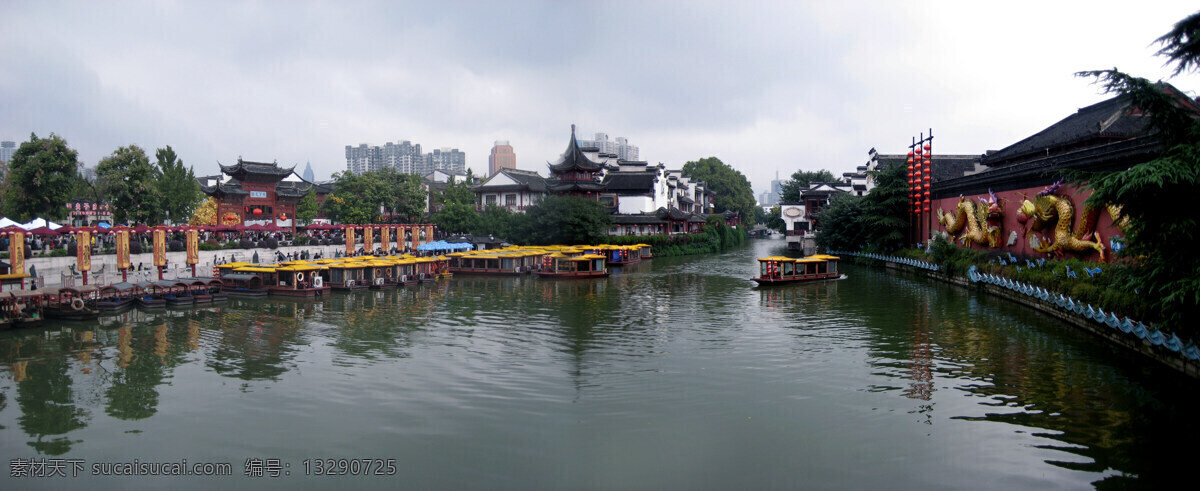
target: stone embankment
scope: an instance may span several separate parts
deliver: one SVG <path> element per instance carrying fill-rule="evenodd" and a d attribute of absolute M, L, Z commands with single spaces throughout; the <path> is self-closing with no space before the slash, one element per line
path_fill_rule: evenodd
<path fill-rule="evenodd" d="M 1128 318 L 1122 319 L 1118 316 L 1066 296 L 997 276 L 978 273 L 972 268 L 966 277 L 948 275 L 935 264 L 903 258 L 879 255 L 839 252 L 838 255 L 862 257 L 878 261 L 887 268 L 953 284 L 1003 298 L 1050 315 L 1066 324 L 1097 336 L 1114 345 L 1148 358 L 1194 378 L 1200 378 L 1200 348 L 1191 343 L 1185 343 L 1173 333 L 1168 333 Z"/>

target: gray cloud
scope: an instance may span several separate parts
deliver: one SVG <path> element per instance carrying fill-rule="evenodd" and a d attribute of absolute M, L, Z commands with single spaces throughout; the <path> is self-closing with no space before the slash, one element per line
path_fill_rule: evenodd
<path fill-rule="evenodd" d="M 761 191 L 777 171 L 828 168 L 839 174 L 865 162 L 867 148 L 899 152 L 914 134 L 933 126 L 944 153 L 981 153 L 1017 140 L 1103 97 L 1071 74 L 1076 70 L 1114 66 L 1155 79 L 1167 75 L 1147 44 L 1195 6 L 1176 1 L 1147 12 L 1131 12 L 1117 4 L 1092 4 L 1085 12 L 1072 5 L 875 2 L 472 2 L 225 3 L 181 2 L 8 2 L 1 4 L 0 138 L 22 140 L 32 131 L 63 135 L 91 165 L 120 146 L 135 143 L 149 150 L 170 144 L 201 174 L 216 172 L 215 162 L 246 158 L 312 165 L 321 178 L 344 169 L 343 146 L 409 139 L 430 148 L 449 146 L 467 151 L 469 165 L 482 172 L 493 140 L 511 140 L 522 168 L 541 170 L 563 150 L 572 122 L 586 138 L 596 131 L 630 138 L 646 159 L 673 167 L 712 154 L 744 172 Z M 1183 90 L 1195 89 L 1195 75 L 1172 80 Z"/>

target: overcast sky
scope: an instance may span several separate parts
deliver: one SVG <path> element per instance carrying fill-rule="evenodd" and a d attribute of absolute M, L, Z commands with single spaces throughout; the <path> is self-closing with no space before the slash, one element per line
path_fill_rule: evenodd
<path fill-rule="evenodd" d="M 210 1 L 76 2 L 0 0 L 0 140 L 25 141 L 30 133 L 62 135 L 90 167 L 122 145 L 139 144 L 153 158 L 153 150 L 170 144 L 197 175 L 217 174 L 216 164 L 244 159 L 312 166 L 319 180 L 345 169 L 344 146 L 409 140 L 426 148 L 454 147 L 466 152 L 468 165 L 482 175 L 494 140 L 510 140 L 521 168 L 542 172 L 565 149 L 573 122 L 581 139 L 600 131 L 640 146 L 641 159 L 678 169 L 687 161 L 714 155 L 745 174 L 759 195 L 778 172 L 784 178 L 796 169 L 847 172 L 864 163 L 872 146 L 887 154 L 903 152 L 913 136 L 933 128 L 935 153 L 977 154 L 1009 145 L 1105 97 L 1076 70 L 1115 68 L 1154 80 L 1165 79 L 1195 97 L 1200 78 L 1194 74 L 1172 78 L 1151 42 L 1196 9 L 1196 2 L 861 2 L 841 0 L 802 2 L 646 2 L 572 1 L 544 2 L 214 2 Z"/>

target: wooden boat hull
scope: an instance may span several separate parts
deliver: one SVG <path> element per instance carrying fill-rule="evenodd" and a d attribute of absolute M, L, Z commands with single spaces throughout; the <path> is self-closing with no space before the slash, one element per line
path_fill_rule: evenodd
<path fill-rule="evenodd" d="M 274 296 L 301 297 L 311 297 L 322 296 L 327 292 L 331 291 L 331 287 L 313 288 L 299 288 L 301 289 L 281 288 L 273 288 L 269 289 L 269 295 Z"/>
<path fill-rule="evenodd" d="M 199 304 L 200 303 L 213 303 L 213 296 L 208 294 L 193 294 L 191 295 L 193 298 L 195 303 Z"/>
<path fill-rule="evenodd" d="M 814 282 L 818 281 L 837 280 L 843 276 L 839 273 L 829 274 L 794 277 L 780 278 L 752 278 L 761 286 L 767 286 L 791 284 Z"/>
<path fill-rule="evenodd" d="M 161 298 L 145 298 L 144 297 L 136 299 L 137 308 L 146 309 L 153 309 L 166 308 L 167 305 L 165 300 Z"/>
<path fill-rule="evenodd" d="M 259 297 L 266 296 L 270 293 L 265 289 L 250 289 L 229 288 L 222 290 L 227 296 L 241 297 Z"/>
<path fill-rule="evenodd" d="M 19 318 L 14 318 L 12 325 L 14 329 L 27 328 L 35 328 L 43 326 L 44 321 L 43 317 L 32 318 L 30 317 L 21 317 Z"/>
<path fill-rule="evenodd" d="M 610 276 L 610 272 L 606 271 L 600 272 L 581 272 L 562 273 L 540 271 L 536 273 L 540 277 L 550 279 L 574 279 L 597 278 L 602 278 Z"/>
<path fill-rule="evenodd" d="M 195 299 L 189 295 L 183 295 L 177 296 L 169 295 L 164 297 L 166 305 L 175 307 L 184 306 L 189 306 L 195 304 Z"/>
<path fill-rule="evenodd" d="M 74 310 L 69 308 L 64 309 L 58 308 L 46 308 L 43 312 L 46 318 L 58 320 L 75 321 L 79 321 L 94 320 L 98 318 L 100 314 L 99 310 L 85 308 L 80 310 Z"/>
<path fill-rule="evenodd" d="M 104 313 L 118 313 L 126 311 L 134 307 L 135 305 L 135 300 L 131 298 L 127 299 L 113 301 L 101 300 L 96 303 L 96 308 Z"/>
<path fill-rule="evenodd" d="M 482 275 L 505 276 L 517 276 L 530 273 L 527 271 L 499 270 L 485 269 L 458 268 L 450 268 L 448 273 L 463 275 Z"/>

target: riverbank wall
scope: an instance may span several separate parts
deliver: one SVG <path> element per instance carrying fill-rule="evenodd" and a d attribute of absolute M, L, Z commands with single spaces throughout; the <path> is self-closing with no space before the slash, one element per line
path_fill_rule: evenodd
<path fill-rule="evenodd" d="M 260 263 L 276 263 L 276 252 L 297 256 L 304 252 L 311 258 L 319 254 L 324 258 L 333 258 L 337 252 L 345 252 L 345 245 L 307 245 L 303 246 L 283 246 L 276 248 L 226 249 L 206 251 L 198 251 L 198 262 L 196 266 L 196 276 L 208 277 L 213 275 L 213 268 L 217 264 L 241 261 L 251 262 L 257 253 Z M 26 260 L 26 272 L 35 271 L 37 279 L 26 279 L 26 289 L 35 280 L 40 288 L 56 288 L 64 286 L 78 286 L 82 284 L 82 275 L 71 271 L 76 264 L 76 256 L 37 256 Z M 122 274 L 117 268 L 115 254 L 93 255 L 91 259 L 92 266 L 88 283 L 92 285 L 104 285 L 122 281 Z M 158 276 L 153 265 L 153 252 L 129 255 L 132 269 L 127 272 L 128 281 L 157 280 Z M 192 278 L 191 269 L 186 263 L 186 251 L 166 252 L 167 268 L 163 277 L 167 279 Z M 13 289 L 14 285 L 5 285 L 4 290 Z"/>
<path fill-rule="evenodd" d="M 1056 300 L 1061 295 L 1049 294 L 1047 299 L 1021 292 L 1019 288 L 1010 288 L 986 281 L 973 281 L 970 277 L 954 276 L 931 264 L 873 255 L 858 255 L 875 264 L 897 272 L 939 281 L 1002 298 L 1046 314 L 1074 328 L 1079 329 L 1107 341 L 1110 345 L 1151 360 L 1195 379 L 1200 379 L 1200 352 L 1195 345 L 1183 346 L 1181 342 L 1177 349 L 1172 349 L 1167 335 L 1150 330 L 1139 334 L 1136 329 L 1126 330 L 1059 305 Z"/>

